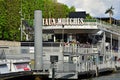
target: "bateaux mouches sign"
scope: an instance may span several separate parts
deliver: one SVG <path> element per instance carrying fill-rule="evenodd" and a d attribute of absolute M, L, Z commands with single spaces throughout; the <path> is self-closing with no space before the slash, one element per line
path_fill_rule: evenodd
<path fill-rule="evenodd" d="M 43 25 L 47 26 L 50 25 L 70 25 L 81 24 L 85 23 L 83 22 L 83 18 L 44 18 L 43 21 Z"/>

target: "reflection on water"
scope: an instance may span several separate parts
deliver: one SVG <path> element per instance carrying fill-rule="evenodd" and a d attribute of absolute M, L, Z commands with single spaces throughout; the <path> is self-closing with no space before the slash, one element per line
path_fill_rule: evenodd
<path fill-rule="evenodd" d="M 103 76 L 98 77 L 89 79 L 81 79 L 84 80 L 120 80 L 120 73 L 115 73 L 117 74 L 114 74 Z"/>
<path fill-rule="evenodd" d="M 88 79 L 77 79 L 80 80 L 120 80 L 120 73 L 115 73 L 117 74 L 112 74 L 104 76 L 97 77 Z M 23 76 L 25 77 L 20 77 L 12 79 L 7 79 L 10 80 L 53 80 L 51 79 L 47 79 L 49 78 L 44 79 L 46 78 L 42 79 L 35 79 L 35 76 Z M 66 80 L 65 78 L 64 80 Z M 0 78 L 0 80 L 1 80 L 1 79 Z M 63 79 L 62 78 L 62 80 L 63 80 Z"/>

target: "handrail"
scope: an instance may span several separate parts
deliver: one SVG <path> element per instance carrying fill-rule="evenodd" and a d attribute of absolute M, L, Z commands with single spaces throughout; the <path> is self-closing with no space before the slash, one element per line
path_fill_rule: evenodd
<path fill-rule="evenodd" d="M 69 25 L 82 25 L 80 26 L 89 25 L 95 25 L 103 27 L 102 26 L 104 27 L 102 28 L 106 28 L 116 32 L 117 30 L 119 32 L 118 28 L 120 28 L 120 27 L 114 24 L 110 24 L 104 21 L 103 21 L 96 19 L 89 19 L 75 18 L 43 18 L 43 26 L 47 26 L 45 27 L 50 26 L 56 26 Z"/>
<path fill-rule="evenodd" d="M 94 19 L 90 19 L 76 18 L 43 18 L 43 25 L 46 26 L 59 25 L 67 24 L 66 25 L 68 24 L 69 26 L 70 24 L 73 25 L 78 24 L 76 25 L 81 24 L 83 24 L 88 23 L 88 22 L 92 24 L 92 23 L 96 23 L 99 24 L 97 23 L 101 24 L 108 25 L 106 26 L 113 27 L 111 26 L 116 27 L 120 27 L 114 24 L 111 24 L 104 21 L 93 18 Z M 27 20 L 29 23 L 30 24 L 32 25 L 33 20 Z"/>
<path fill-rule="evenodd" d="M 59 25 L 57 26 L 61 25 L 59 26 L 64 25 L 104 25 L 104 27 L 110 28 L 115 27 L 113 28 L 118 28 L 120 27 L 114 24 L 111 24 L 101 20 L 95 19 L 90 19 L 76 18 L 43 18 L 43 26 L 47 26 L 45 27 L 50 26 L 55 26 Z M 27 20 L 28 22 L 33 22 L 33 20 Z M 31 24 L 33 23 L 29 23 Z"/>

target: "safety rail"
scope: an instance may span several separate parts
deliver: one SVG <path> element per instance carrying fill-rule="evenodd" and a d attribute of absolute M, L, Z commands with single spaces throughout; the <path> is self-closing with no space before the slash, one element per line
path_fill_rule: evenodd
<path fill-rule="evenodd" d="M 99 50 L 97 46 L 92 45 L 88 44 L 70 44 L 72 45 L 67 45 L 63 46 L 63 52 L 66 53 L 76 53 L 85 54 L 98 53 Z"/>
<path fill-rule="evenodd" d="M 76 53 L 85 54 L 98 53 L 98 49 L 96 48 L 83 48 L 71 47 L 64 47 L 64 51 L 62 52 L 71 53 Z"/>
<path fill-rule="evenodd" d="M 116 24 L 111 24 L 104 21 L 93 18 L 94 19 L 90 19 L 76 18 L 43 18 L 43 22 L 42 20 L 44 28 L 47 28 L 48 26 L 55 27 L 56 25 L 56 27 L 64 25 L 67 26 L 87 26 L 87 25 L 91 26 L 89 25 L 94 26 L 98 26 L 98 28 L 104 28 L 113 32 L 115 32 L 119 33 L 120 32 L 119 28 L 120 30 L 120 26 L 114 25 Z M 32 25 L 30 24 L 34 21 L 32 20 L 27 20 L 28 24 Z"/>
<path fill-rule="evenodd" d="M 59 25 L 73 25 L 84 24 L 82 25 L 88 24 L 92 25 L 93 24 L 98 24 L 98 23 L 109 26 L 110 27 L 114 26 L 117 27 L 118 27 L 118 26 L 114 24 L 110 24 L 104 21 L 96 19 L 92 18 L 94 19 L 90 19 L 76 18 L 43 18 L 43 25 L 46 26 Z"/>
<path fill-rule="evenodd" d="M 58 72 L 72 72 L 70 71 L 79 72 L 84 72 L 93 70 L 94 71 L 95 71 L 97 66 L 99 70 L 100 71 L 107 68 L 110 69 L 108 68 L 113 69 L 117 66 L 118 67 L 120 67 L 120 61 L 116 61 L 112 60 L 109 61 L 101 61 L 100 63 L 93 61 L 85 61 L 81 62 L 77 61 L 76 63 L 72 62 L 67 62 L 59 61 L 54 64 L 55 71 Z M 49 61 L 45 61 L 43 64 L 44 70 L 49 70 L 51 67 L 52 69 L 51 64 Z"/>
<path fill-rule="evenodd" d="M 99 29 L 99 27 L 102 28 L 106 28 L 106 29 L 114 32 L 118 32 L 119 34 L 120 30 L 119 31 L 120 27 L 114 24 L 110 24 L 106 22 L 96 19 L 89 19 L 75 18 L 44 18 L 43 21 L 43 25 L 44 27 L 51 26 L 60 26 L 65 25 L 65 26 L 69 25 L 76 26 L 84 26 L 89 25 L 94 26 L 98 26 Z"/>
<path fill-rule="evenodd" d="M 69 23 L 74 24 L 80 24 L 90 22 L 91 23 L 95 23 L 95 22 L 99 23 L 110 26 L 116 26 L 118 25 L 108 23 L 104 21 L 93 18 L 94 19 L 90 19 L 76 18 L 43 18 L 43 25 L 46 26 L 54 25 L 57 24 L 55 25 L 59 24 L 57 25 L 64 24 L 71 24 Z M 27 21 L 29 25 L 33 25 L 33 20 L 25 20 Z"/>
<path fill-rule="evenodd" d="M 63 42 L 65 43 L 59 42 L 43 42 L 43 52 L 58 52 L 73 53 L 77 53 L 86 54 L 93 53 L 97 53 L 101 51 L 102 51 L 104 45 L 102 43 L 101 46 L 97 44 L 85 44 L 79 43 L 81 44 L 77 43 L 67 43 Z M 0 49 L 0 55 L 1 55 L 0 59 L 9 58 L 9 57 L 12 58 L 12 55 L 16 55 L 16 58 L 27 57 L 27 54 L 33 54 L 34 52 L 34 46 L 23 46 L 19 47 L 8 47 L 6 50 L 6 48 L 4 49 Z M 112 53 L 116 54 L 118 53 L 118 49 L 117 51 L 112 49 Z M 107 51 L 106 49 L 106 53 L 111 52 L 109 48 Z"/>

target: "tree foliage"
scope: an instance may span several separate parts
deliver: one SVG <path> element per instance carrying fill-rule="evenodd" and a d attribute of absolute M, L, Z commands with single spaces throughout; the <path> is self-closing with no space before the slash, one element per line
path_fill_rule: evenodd
<path fill-rule="evenodd" d="M 75 7 L 73 6 L 70 7 L 70 12 L 74 12 L 75 11 Z"/>
<path fill-rule="evenodd" d="M 0 5 L 0 39 L 4 39 L 6 37 L 4 37 L 6 32 L 4 31 L 7 29 L 6 24 L 7 20 L 6 22 L 6 7 L 5 2 L 1 0 L 0 3 L 1 7 Z"/>
<path fill-rule="evenodd" d="M 20 25 L 20 21 L 22 17 L 25 20 L 29 20 L 31 24 L 32 27 L 32 22 L 30 21 L 34 19 L 34 11 L 37 10 L 42 10 L 43 14 L 43 18 L 64 18 L 68 17 L 69 12 L 71 12 L 75 11 L 75 10 L 74 6 L 73 6 L 69 8 L 67 5 L 55 2 L 52 0 L 0 0 L 0 39 L 5 40 L 15 40 L 19 41 L 20 39 L 20 29 L 19 31 Z"/>
<path fill-rule="evenodd" d="M 86 19 L 92 19 L 93 18 L 88 12 L 86 15 Z"/>

